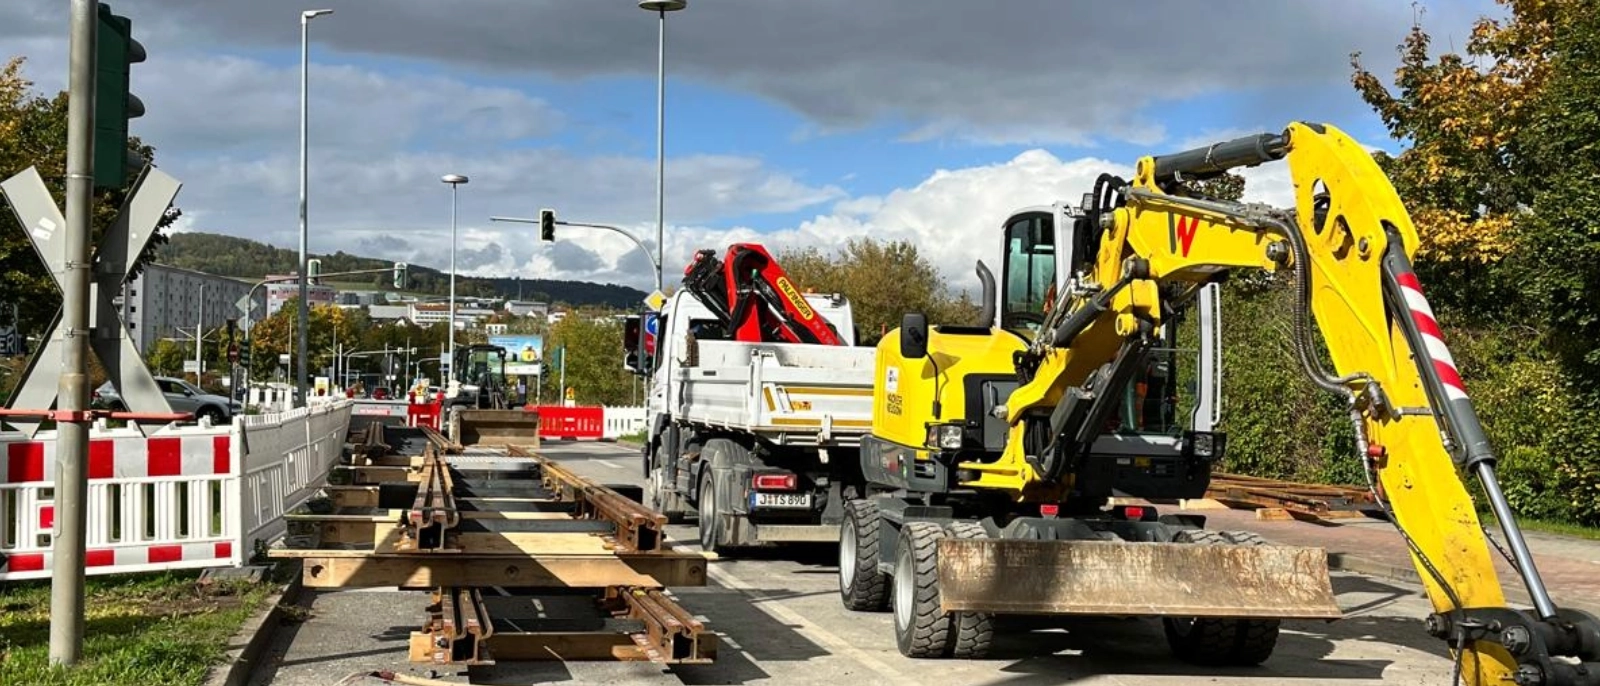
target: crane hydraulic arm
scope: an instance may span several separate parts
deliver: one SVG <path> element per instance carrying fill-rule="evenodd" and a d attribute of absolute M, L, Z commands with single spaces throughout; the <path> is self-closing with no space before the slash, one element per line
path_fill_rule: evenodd
<path fill-rule="evenodd" d="M 1294 122 L 1281 133 L 1256 135 L 1185 152 L 1139 159 L 1132 182 L 1102 174 L 1082 232 L 1083 250 L 1041 329 L 1018 362 L 1023 382 L 1004 408 L 1012 428 L 1006 463 L 1028 465 L 1038 488 L 1053 488 L 1104 423 L 1109 402 L 1157 337 L 1162 319 L 1184 308 L 1199 287 L 1238 269 L 1287 270 L 1295 293 L 1293 341 L 1300 365 L 1315 384 L 1346 399 L 1371 489 L 1388 510 L 1412 554 L 1435 611 L 1426 620 L 1427 631 L 1449 643 L 1461 675 L 1475 684 L 1600 685 L 1600 623 L 1592 615 L 1553 604 L 1495 474 L 1496 459 L 1411 264 L 1419 237 L 1394 188 L 1364 147 L 1332 126 Z M 1278 160 L 1287 161 L 1295 189 L 1293 210 L 1196 197 L 1183 183 Z M 1477 478 L 1508 545 L 1509 557 L 1532 601 L 1531 611 L 1508 608 L 1491 556 L 1488 539 L 1467 489 L 1466 475 Z M 1310 336 L 1313 316 L 1334 371 L 1327 371 Z"/>
<path fill-rule="evenodd" d="M 685 271 L 684 287 L 721 320 L 735 340 L 750 342 L 776 342 L 845 345 L 828 321 L 809 304 L 777 262 L 762 245 L 750 243 L 739 243 L 731 245 L 724 259 L 719 261 L 712 250 L 700 250 Z"/>

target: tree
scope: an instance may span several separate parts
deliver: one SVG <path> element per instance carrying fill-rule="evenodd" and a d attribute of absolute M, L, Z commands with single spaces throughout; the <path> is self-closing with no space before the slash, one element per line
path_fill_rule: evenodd
<path fill-rule="evenodd" d="M 58 205 L 64 202 L 68 103 L 65 91 L 52 98 L 30 95 L 32 84 L 21 74 L 25 59 L 17 56 L 0 68 L 0 177 L 7 177 L 35 165 Z M 61 295 L 9 207 L 0 197 L 0 291 L 19 306 L 20 332 L 36 332 L 46 326 L 61 304 Z M 92 247 L 115 217 L 127 193 L 121 190 L 96 191 L 90 241 Z M 166 238 L 162 231 L 182 214 L 173 207 L 158 225 L 156 234 L 134 263 L 134 274 L 156 255 Z M 137 137 L 129 137 L 130 150 L 153 161 L 154 149 L 143 144 Z"/>
<path fill-rule="evenodd" d="M 1434 288 L 1435 306 L 1486 318 L 1502 317 L 1516 298 L 1517 278 L 1497 265 L 1518 250 L 1514 224 L 1544 183 L 1529 163 L 1527 135 L 1550 77 L 1554 32 L 1583 2 L 1576 0 L 1497 0 L 1513 11 L 1508 23 L 1481 17 L 1475 24 L 1464 55 L 1449 53 L 1430 59 L 1430 38 L 1421 25 L 1414 26 L 1401 45 L 1401 64 L 1393 79 L 1398 92 L 1391 92 L 1379 78 L 1362 67 L 1359 53 L 1352 55 L 1353 87 L 1383 120 L 1394 138 L 1410 144 L 1399 156 L 1377 155 L 1408 206 L 1420 235 L 1418 269 L 1425 282 L 1449 284 L 1446 288 Z"/>
<path fill-rule="evenodd" d="M 801 290 L 841 293 L 849 298 L 858 333 L 858 344 L 872 344 L 888 331 L 899 326 L 903 314 L 916 311 L 926 313 L 932 323 L 967 324 L 975 322 L 980 308 L 968 295 L 953 295 L 932 262 L 922 255 L 915 245 L 905 240 L 885 243 L 857 237 L 831 256 L 813 248 L 782 251 L 776 258 Z"/>
<path fill-rule="evenodd" d="M 560 385 L 560 374 L 551 351 L 564 348 L 566 385 L 575 389 L 575 399 L 578 404 L 626 405 L 634 403 L 634 377 L 622 368 L 623 349 L 621 324 L 605 310 L 574 311 L 550 328 L 543 357 L 550 365 L 544 371 L 545 397 L 555 403 L 565 396 Z"/>

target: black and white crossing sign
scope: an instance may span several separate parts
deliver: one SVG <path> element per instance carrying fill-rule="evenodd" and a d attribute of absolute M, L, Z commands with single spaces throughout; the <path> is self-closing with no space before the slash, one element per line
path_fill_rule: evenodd
<path fill-rule="evenodd" d="M 61 310 L 57 311 L 38 350 L 31 359 L 6 407 L 14 409 L 48 409 L 56 403 L 64 337 L 90 335 L 89 342 L 129 411 L 145 413 L 171 413 L 171 409 L 133 343 L 114 302 L 138 255 L 142 253 L 182 184 L 160 170 L 147 166 L 133 185 L 113 225 L 104 232 L 91 264 L 90 331 L 60 331 Z M 65 220 L 36 169 L 32 167 L 0 183 L 0 188 L 59 288 L 66 269 L 64 232 Z M 22 419 L 9 421 L 31 437 L 37 431 L 38 420 Z"/>

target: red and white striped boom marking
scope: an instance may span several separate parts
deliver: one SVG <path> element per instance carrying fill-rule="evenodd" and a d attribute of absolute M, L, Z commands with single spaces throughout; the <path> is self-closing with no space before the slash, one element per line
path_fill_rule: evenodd
<path fill-rule="evenodd" d="M 1428 356 L 1448 398 L 1453 401 L 1467 399 L 1468 395 L 1454 360 L 1443 339 L 1442 331 L 1414 273 L 1406 272 L 1396 276 L 1412 318 L 1420 333 Z"/>

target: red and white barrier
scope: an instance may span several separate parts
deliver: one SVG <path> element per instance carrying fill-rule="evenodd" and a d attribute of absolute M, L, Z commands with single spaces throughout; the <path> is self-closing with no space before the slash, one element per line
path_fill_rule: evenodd
<path fill-rule="evenodd" d="M 231 426 L 166 426 L 147 437 L 130 428 L 93 428 L 88 448 L 88 476 L 86 572 L 92 574 L 243 565 L 259 541 L 269 540 L 284 531 L 283 514 L 313 495 L 342 451 L 349 414 L 349 402 L 322 404 L 278 414 L 237 417 Z M 50 577 L 53 522 L 56 432 L 44 430 L 31 439 L 19 433 L 0 433 L 0 581 Z"/>

